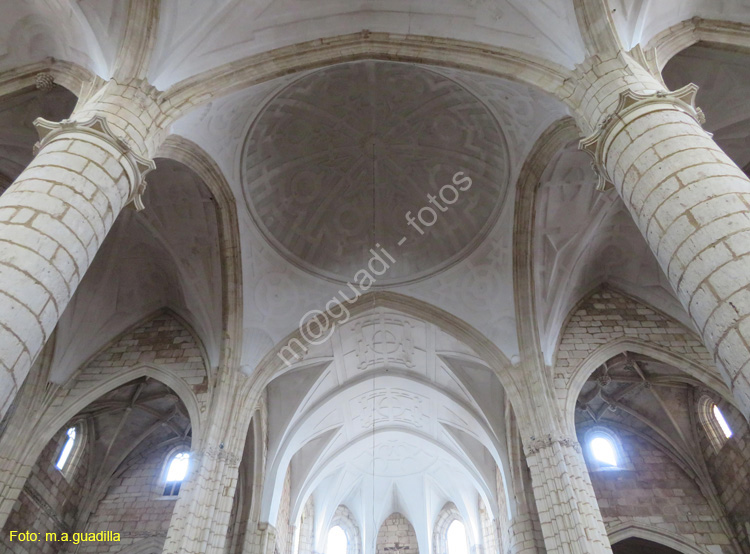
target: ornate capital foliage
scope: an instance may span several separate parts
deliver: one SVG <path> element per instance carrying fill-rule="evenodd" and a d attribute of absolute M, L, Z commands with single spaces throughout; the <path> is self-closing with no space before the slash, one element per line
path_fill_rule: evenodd
<path fill-rule="evenodd" d="M 130 194 L 127 203 L 132 203 L 137 211 L 144 209 L 142 197 L 147 185 L 144 176 L 155 168 L 155 162 L 134 152 L 125 140 L 115 135 L 104 117 L 97 115 L 86 121 L 79 121 L 67 119 L 57 122 L 52 122 L 42 118 L 37 118 L 34 123 L 40 138 L 33 149 L 35 155 L 46 146 L 58 138 L 74 133 L 90 135 L 104 142 L 121 155 L 121 161 L 130 181 Z"/>
<path fill-rule="evenodd" d="M 610 189 L 613 185 L 613 181 L 606 168 L 606 159 L 608 151 L 613 139 L 630 124 L 643 116 L 660 111 L 680 111 L 688 114 L 701 125 L 706 121 L 701 109 L 695 106 L 695 98 L 699 87 L 691 83 L 675 91 L 670 92 L 658 91 L 652 94 L 643 94 L 628 90 L 621 92 L 618 102 L 614 110 L 605 117 L 597 130 L 590 136 L 580 141 L 579 148 L 589 154 L 593 159 L 592 166 L 598 177 L 597 190 L 602 191 Z"/>

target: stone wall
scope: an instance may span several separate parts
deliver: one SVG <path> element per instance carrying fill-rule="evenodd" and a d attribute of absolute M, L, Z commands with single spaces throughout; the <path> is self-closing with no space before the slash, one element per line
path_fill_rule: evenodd
<path fill-rule="evenodd" d="M 298 550 L 295 554 L 313 554 L 315 550 L 315 523 L 314 504 L 313 497 L 310 496 L 301 514 L 298 522 L 299 528 L 299 535 Z"/>
<path fill-rule="evenodd" d="M 747 423 L 738 410 L 725 401 L 714 396 L 716 402 L 734 434 L 717 453 L 704 428 L 699 431 L 701 448 L 718 495 L 726 510 L 731 524 L 741 545 L 750 553 L 750 430 Z"/>
<path fill-rule="evenodd" d="M 693 480 L 663 451 L 638 436 L 620 431 L 618 435 L 625 455 L 632 464 L 632 470 L 613 470 L 591 471 L 591 480 L 607 530 L 620 524 L 631 523 L 654 527 L 676 534 L 705 548 L 709 546 L 711 552 L 728 554 L 733 551 L 730 546 L 730 542 L 707 501 Z"/>
<path fill-rule="evenodd" d="M 285 476 L 282 495 L 280 503 L 276 529 L 276 548 L 280 554 L 290 554 L 291 550 L 293 535 L 293 525 L 290 524 L 291 480 L 291 465 L 290 465 Z"/>
<path fill-rule="evenodd" d="M 484 554 L 498 554 L 498 547 L 497 532 L 495 523 L 492 519 L 490 514 L 485 507 L 480 498 L 479 505 L 479 511 L 482 528 L 482 548 L 477 552 L 484 552 Z"/>
<path fill-rule="evenodd" d="M 697 335 L 678 322 L 652 308 L 614 289 L 603 287 L 591 294 L 574 309 L 562 333 L 554 364 L 554 380 L 557 397 L 563 405 L 569 394 L 577 396 L 578 390 L 570 390 L 571 381 L 584 360 L 598 348 L 621 339 L 628 339 L 651 345 L 681 356 L 704 368 L 709 374 L 718 375 L 711 356 Z"/>
<path fill-rule="evenodd" d="M 419 548 L 415 531 L 410 522 L 401 514 L 397 512 L 392 514 L 383 522 L 378 533 L 376 543 L 376 554 L 390 554 L 384 548 L 392 548 L 397 541 L 402 549 L 402 554 L 418 554 Z"/>
<path fill-rule="evenodd" d="M 79 506 L 88 472 L 88 459 L 85 445 L 84 450 L 67 477 L 55 467 L 59 453 L 67 439 L 67 430 L 70 426 L 64 426 L 46 446 L 37 460 L 32 472 L 21 493 L 0 536 L 0 550 L 17 554 L 45 554 L 58 552 L 58 544 L 44 540 L 47 532 L 54 533 L 74 532 Z M 37 542 L 18 543 L 9 541 L 9 533 L 14 530 L 19 532 L 28 531 L 40 533 L 41 540 Z"/>
<path fill-rule="evenodd" d="M 172 450 L 172 445 L 157 447 L 147 444 L 123 463 L 128 468 L 112 480 L 107 492 L 90 518 L 86 528 L 86 532 L 96 532 L 108 530 L 121 534 L 120 543 L 85 543 L 80 546 L 77 554 L 89 554 L 127 552 L 131 546 L 136 547 L 143 541 L 162 544 L 166 537 L 177 496 L 163 497 L 164 485 L 160 481 L 166 458 Z"/>

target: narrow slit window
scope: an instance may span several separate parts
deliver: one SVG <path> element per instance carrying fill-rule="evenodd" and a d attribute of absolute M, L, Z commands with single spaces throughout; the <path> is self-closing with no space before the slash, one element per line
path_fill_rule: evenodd
<path fill-rule="evenodd" d="M 61 471 L 65 468 L 76 441 L 76 431 L 75 427 L 71 427 L 66 431 L 67 439 L 63 448 L 55 465 L 56 468 Z"/>
<path fill-rule="evenodd" d="M 172 457 L 167 470 L 166 480 L 164 492 L 164 496 L 178 496 L 181 486 L 181 485 L 187 474 L 189 462 L 189 453 L 185 452 L 180 452 Z"/>
<path fill-rule="evenodd" d="M 727 439 L 732 437 L 733 433 L 722 413 L 715 403 L 712 410 L 715 418 L 724 435 Z"/>

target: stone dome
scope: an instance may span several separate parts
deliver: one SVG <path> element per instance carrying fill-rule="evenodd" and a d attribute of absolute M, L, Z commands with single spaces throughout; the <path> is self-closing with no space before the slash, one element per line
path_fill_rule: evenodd
<path fill-rule="evenodd" d="M 334 66 L 308 74 L 285 88 L 263 107 L 251 128 L 244 144 L 242 171 L 245 199 L 256 223 L 269 242 L 289 261 L 319 276 L 339 282 L 351 281 L 359 269 L 366 268 L 372 249 L 384 248 L 396 260 L 376 282 L 376 286 L 404 283 L 429 276 L 459 261 L 476 246 L 496 220 L 507 190 L 509 162 L 504 137 L 493 115 L 474 95 L 446 76 L 409 64 L 365 61 Z M 462 182 L 464 191 L 453 185 Z M 409 225 L 407 214 L 416 221 Z"/>

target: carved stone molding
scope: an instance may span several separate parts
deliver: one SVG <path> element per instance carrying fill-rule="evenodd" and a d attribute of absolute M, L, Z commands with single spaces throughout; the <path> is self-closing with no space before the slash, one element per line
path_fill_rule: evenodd
<path fill-rule="evenodd" d="M 688 114 L 701 125 L 706 121 L 701 109 L 695 106 L 695 97 L 699 87 L 691 83 L 675 91 L 669 92 L 659 91 L 652 94 L 642 94 L 629 90 L 621 92 L 618 103 L 614 110 L 605 117 L 598 130 L 588 137 L 580 141 L 579 148 L 589 154 L 593 159 L 592 166 L 598 177 L 597 191 L 608 191 L 613 185 L 613 181 L 606 168 L 606 158 L 611 142 L 618 132 L 637 119 L 650 113 L 672 110 L 680 111 Z"/>
<path fill-rule="evenodd" d="M 192 454 L 192 457 L 197 463 L 207 458 L 217 461 L 222 461 L 227 465 L 231 467 L 238 467 L 241 461 L 241 456 L 225 450 L 221 444 L 220 446 L 211 446 L 200 452 L 196 452 Z"/>
<path fill-rule="evenodd" d="M 555 444 L 560 444 L 562 447 L 574 449 L 577 453 L 581 451 L 579 442 L 574 438 L 563 436 L 556 436 L 548 435 L 542 438 L 531 437 L 530 441 L 525 448 L 527 456 L 535 455 L 544 449 L 551 447 Z"/>
<path fill-rule="evenodd" d="M 43 92 L 49 92 L 53 90 L 55 85 L 54 77 L 50 73 L 46 72 L 42 72 L 37 74 L 35 78 L 35 85 L 37 89 Z"/>
<path fill-rule="evenodd" d="M 137 211 L 144 209 L 142 197 L 147 185 L 145 175 L 155 168 L 155 163 L 151 160 L 137 154 L 132 149 L 123 139 L 115 135 L 103 116 L 97 115 L 86 121 L 78 121 L 67 119 L 57 122 L 52 122 L 42 118 L 35 119 L 34 124 L 41 139 L 33 146 L 35 155 L 51 142 L 64 134 L 81 133 L 93 136 L 101 140 L 119 152 L 125 161 L 124 166 L 130 180 L 130 195 L 126 204 L 132 203 Z"/>

